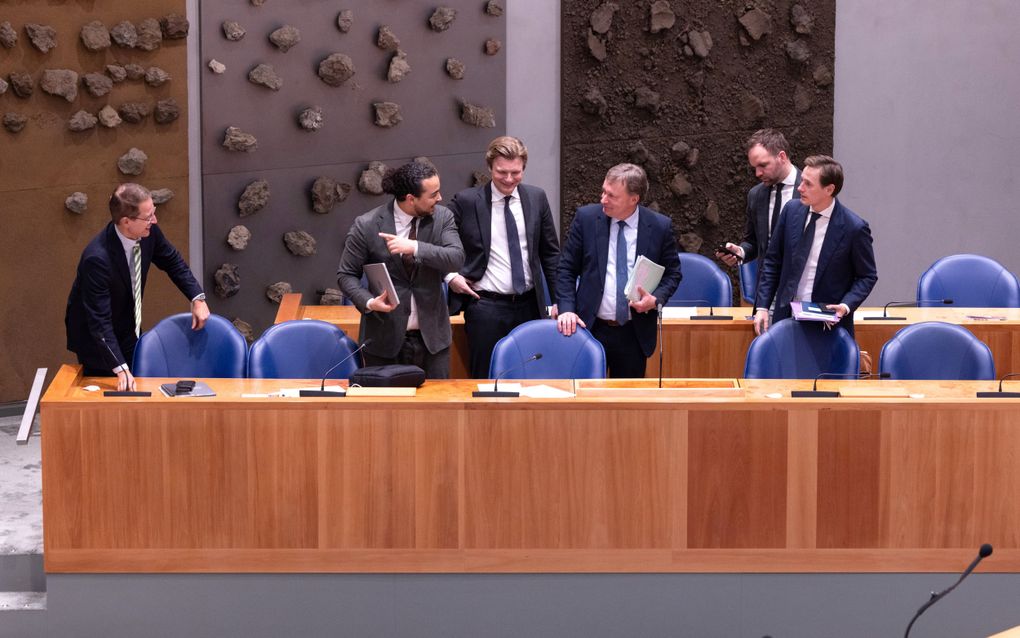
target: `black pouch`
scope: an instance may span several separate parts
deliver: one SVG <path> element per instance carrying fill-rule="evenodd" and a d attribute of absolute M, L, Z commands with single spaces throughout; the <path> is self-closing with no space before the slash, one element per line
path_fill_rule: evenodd
<path fill-rule="evenodd" d="M 371 366 L 358 369 L 350 376 L 349 381 L 351 385 L 359 385 L 365 387 L 420 387 L 425 381 L 425 371 L 419 367 L 411 365 L 392 364 L 394 365 Z"/>

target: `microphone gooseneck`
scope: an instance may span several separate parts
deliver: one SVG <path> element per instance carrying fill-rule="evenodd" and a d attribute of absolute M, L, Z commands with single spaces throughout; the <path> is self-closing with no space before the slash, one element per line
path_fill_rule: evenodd
<path fill-rule="evenodd" d="M 504 370 L 499 373 L 494 380 L 493 389 L 493 393 L 498 392 L 498 383 L 501 378 L 508 373 L 518 368 L 521 368 L 532 361 L 538 360 L 543 357 L 542 353 L 536 353 L 522 362 Z"/>
<path fill-rule="evenodd" d="M 912 627 L 919 617 L 928 609 L 955 589 L 977 566 L 981 561 L 992 554 L 993 548 L 991 544 L 986 543 L 981 545 L 977 556 L 964 571 L 955 583 L 946 589 L 940 592 L 932 592 L 930 599 L 921 606 L 910 621 L 905 631 L 904 638 L 908 638 Z"/>
<path fill-rule="evenodd" d="M 883 313 L 881 319 L 888 319 L 888 308 L 893 307 L 911 307 L 920 306 L 920 304 L 933 304 L 940 303 L 946 305 L 950 305 L 954 303 L 953 299 L 949 298 L 941 298 L 939 299 L 931 299 L 904 301 L 893 301 L 889 302 L 883 306 Z"/>
<path fill-rule="evenodd" d="M 662 336 L 662 310 L 663 306 L 662 303 L 657 303 L 656 307 L 657 311 L 657 332 L 659 355 L 659 364 L 658 387 L 662 389 L 663 371 L 663 350 L 664 344 Z"/>
<path fill-rule="evenodd" d="M 887 379 L 891 377 L 890 372 L 872 373 L 831 373 L 823 372 L 815 377 L 813 385 L 812 391 L 817 391 L 817 384 L 820 379 L 825 378 L 831 378 L 856 379 L 861 380 L 871 378 Z"/>
<path fill-rule="evenodd" d="M 330 373 L 338 367 L 359 353 L 368 345 L 372 342 L 372 338 L 368 338 L 353 351 L 337 363 L 332 366 L 323 374 L 320 385 L 320 391 L 325 391 L 325 381 Z"/>

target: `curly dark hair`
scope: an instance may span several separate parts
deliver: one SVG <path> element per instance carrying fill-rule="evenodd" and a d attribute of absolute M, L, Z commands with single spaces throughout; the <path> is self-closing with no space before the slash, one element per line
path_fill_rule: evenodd
<path fill-rule="evenodd" d="M 418 198 L 422 192 L 422 182 L 439 174 L 435 167 L 421 162 L 412 161 L 397 168 L 388 170 L 383 178 L 382 188 L 385 193 L 392 195 L 399 201 L 403 201 L 408 194 Z"/>

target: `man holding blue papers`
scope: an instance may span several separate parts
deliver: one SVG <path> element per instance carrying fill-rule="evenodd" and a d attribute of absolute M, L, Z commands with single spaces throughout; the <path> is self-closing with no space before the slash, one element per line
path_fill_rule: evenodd
<path fill-rule="evenodd" d="M 755 301 L 754 327 L 757 334 L 765 332 L 769 325 L 768 308 L 775 299 L 774 321 L 791 317 L 793 304 L 797 302 L 814 302 L 834 312 L 831 323 L 839 323 L 853 336 L 853 311 L 863 303 L 877 282 L 877 273 L 870 230 L 868 223 L 835 199 L 843 186 L 843 169 L 839 163 L 829 156 L 816 155 L 806 158 L 799 190 L 801 197 L 790 201 L 784 206 L 763 262 Z"/>
<path fill-rule="evenodd" d="M 565 335 L 572 335 L 578 326 L 588 328 L 605 349 L 609 376 L 615 378 L 644 378 L 647 359 L 655 351 L 657 306 L 665 304 L 681 282 L 679 256 L 670 219 L 639 204 L 648 191 L 647 176 L 642 168 L 633 164 L 619 164 L 608 171 L 602 186 L 601 204 L 583 206 L 577 210 L 561 253 L 556 282 L 559 331 Z M 651 292 L 636 284 L 629 300 L 624 290 L 641 255 L 663 268 L 661 279 Z"/>

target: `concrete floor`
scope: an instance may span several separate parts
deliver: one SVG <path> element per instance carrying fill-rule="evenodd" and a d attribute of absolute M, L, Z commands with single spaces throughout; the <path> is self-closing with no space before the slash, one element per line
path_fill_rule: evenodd
<path fill-rule="evenodd" d="M 27 445 L 16 445 L 16 436 L 20 421 L 19 416 L 0 417 L 0 555 L 41 554 L 43 549 L 41 467 L 41 441 L 38 435 L 39 420 L 37 415 L 33 428 L 34 434 Z"/>

